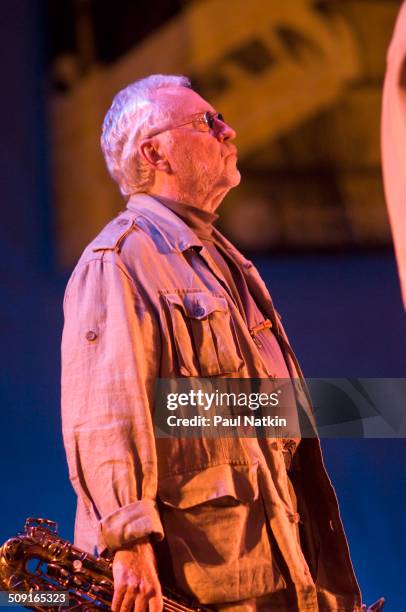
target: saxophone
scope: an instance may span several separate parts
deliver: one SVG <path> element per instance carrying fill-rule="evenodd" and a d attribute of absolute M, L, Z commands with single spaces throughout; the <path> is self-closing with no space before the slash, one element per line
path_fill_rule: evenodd
<path fill-rule="evenodd" d="M 31 592 L 40 591 L 54 592 L 65 591 L 69 593 L 69 605 L 60 605 L 56 610 L 65 611 L 74 610 L 82 612 L 109 611 L 113 595 L 112 558 L 94 556 L 74 546 L 70 542 L 59 537 L 56 522 L 40 518 L 27 518 L 23 532 L 5 542 L 0 549 L 0 590 L 12 592 L 19 591 Z M 182 597 L 163 586 L 163 611 L 168 612 L 204 612 L 210 609 L 186 602 Z M 42 612 L 50 612 L 50 607 L 38 604 L 24 605 L 24 607 Z"/>

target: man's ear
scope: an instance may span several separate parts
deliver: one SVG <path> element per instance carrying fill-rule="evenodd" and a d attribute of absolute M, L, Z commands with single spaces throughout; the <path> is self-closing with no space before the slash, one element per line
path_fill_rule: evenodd
<path fill-rule="evenodd" d="M 163 152 L 158 140 L 151 138 L 144 138 L 139 142 L 138 147 L 139 153 L 144 160 L 155 170 L 170 173 L 170 165 L 166 157 Z"/>

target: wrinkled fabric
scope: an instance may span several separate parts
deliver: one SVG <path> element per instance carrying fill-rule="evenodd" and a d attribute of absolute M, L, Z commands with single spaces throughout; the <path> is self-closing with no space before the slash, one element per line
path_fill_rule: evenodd
<path fill-rule="evenodd" d="M 205 238 L 210 239 L 214 230 L 213 224 L 219 219 L 219 215 L 204 209 L 172 199 L 154 196 L 157 200 L 161 202 L 168 208 L 184 221 L 187 226 L 192 229 L 192 230 L 199 239 Z"/>
<path fill-rule="evenodd" d="M 258 348 L 263 363 L 270 377 L 276 379 L 289 379 L 290 373 L 275 335 L 272 331 L 272 323 L 267 319 L 268 327 L 263 327 L 264 317 L 254 300 L 249 291 L 244 275 L 225 249 L 220 238 L 220 233 L 216 233 L 213 223 L 219 219 L 218 215 L 193 206 L 168 199 L 159 198 L 163 203 L 187 224 L 199 238 L 221 273 L 224 288 L 228 291 L 244 319 L 252 337 Z M 296 438 L 285 441 L 292 455 L 301 439 Z"/>
<path fill-rule="evenodd" d="M 281 602 L 279 609 L 318 610 L 360 610 L 361 601 L 334 492 L 325 470 L 318 439 L 302 439 L 294 456 L 288 478 L 283 440 L 243 438 L 193 439 L 155 439 L 153 425 L 155 380 L 159 378 L 205 376 L 269 378 L 270 373 L 245 319 L 226 287 L 220 268 L 196 234 L 166 206 L 144 193 L 131 197 L 125 210 L 106 226 L 83 253 L 69 281 L 64 298 L 65 322 L 62 341 L 62 407 L 63 433 L 71 480 L 79 499 L 75 527 L 75 544 L 91 552 L 110 552 L 150 534 L 158 549 L 164 544 L 171 560 L 176 588 L 206 604 L 220 604 L 272 595 Z M 272 333 L 291 377 L 302 376 L 267 290 L 256 269 L 215 229 L 215 239 L 243 276 L 247 288 L 262 317 L 272 322 Z M 315 423 L 304 384 L 296 386 L 297 400 L 309 422 Z"/>

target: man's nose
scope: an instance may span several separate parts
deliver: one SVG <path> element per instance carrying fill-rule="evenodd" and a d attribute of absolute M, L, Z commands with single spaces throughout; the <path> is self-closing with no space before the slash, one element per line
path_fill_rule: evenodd
<path fill-rule="evenodd" d="M 227 123 L 224 121 L 220 120 L 218 124 L 217 138 L 222 142 L 226 140 L 231 140 L 235 139 L 236 135 L 236 131 Z"/>

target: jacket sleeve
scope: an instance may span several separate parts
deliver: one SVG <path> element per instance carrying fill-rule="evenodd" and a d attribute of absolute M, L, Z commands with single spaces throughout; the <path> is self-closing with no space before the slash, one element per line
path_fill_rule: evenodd
<path fill-rule="evenodd" d="M 100 552 L 106 549 L 113 551 L 151 533 L 161 540 L 163 531 L 156 505 L 157 465 L 152 415 L 153 392 L 160 354 L 159 332 L 151 311 L 136 292 L 134 285 L 124 266 L 104 253 L 76 268 L 67 286 L 64 303 L 65 320 L 62 341 L 62 386 L 61 390 L 63 434 L 71 481 L 87 512 L 98 523 L 98 547 Z"/>

